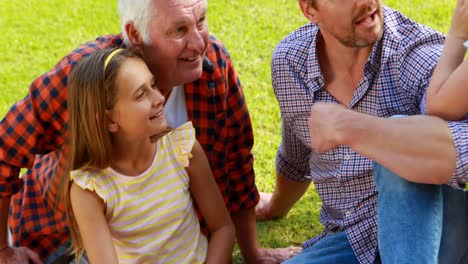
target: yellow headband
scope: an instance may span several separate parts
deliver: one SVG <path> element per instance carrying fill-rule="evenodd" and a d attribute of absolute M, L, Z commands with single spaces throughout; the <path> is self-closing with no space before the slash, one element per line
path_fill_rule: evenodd
<path fill-rule="evenodd" d="M 104 70 L 106 70 L 107 66 L 115 55 L 120 52 L 124 50 L 121 48 L 117 48 L 119 49 L 116 49 L 109 54 L 106 59 L 104 65 Z"/>

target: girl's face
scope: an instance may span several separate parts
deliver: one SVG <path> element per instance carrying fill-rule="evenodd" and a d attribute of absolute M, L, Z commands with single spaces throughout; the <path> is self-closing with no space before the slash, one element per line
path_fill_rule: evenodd
<path fill-rule="evenodd" d="M 154 135 L 164 131 L 167 127 L 167 123 L 163 111 L 163 107 L 165 99 L 159 91 L 157 87 L 153 76 L 143 61 L 138 58 L 128 58 L 123 63 L 120 68 L 116 77 L 115 83 L 117 91 L 117 100 L 115 105 L 109 112 L 110 122 L 109 127 L 109 131 L 130 142 L 137 140 L 145 140 Z"/>

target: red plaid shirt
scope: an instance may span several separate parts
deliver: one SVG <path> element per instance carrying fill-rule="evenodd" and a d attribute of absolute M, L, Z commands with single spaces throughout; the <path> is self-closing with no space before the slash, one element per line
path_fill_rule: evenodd
<path fill-rule="evenodd" d="M 65 155 L 70 147 L 66 144 L 68 115 L 66 102 L 67 94 L 67 78 L 73 66 L 83 57 L 98 49 L 123 46 L 121 35 L 107 35 L 85 44 L 65 57 L 50 71 L 40 76 L 31 84 L 29 94 L 11 108 L 0 124 L 0 197 L 7 197 L 13 195 L 8 223 L 12 231 L 14 246 L 28 246 L 37 252 L 44 258 L 69 239 L 69 235 L 63 205 L 54 203 L 57 193 L 57 185 L 61 167 L 66 161 Z M 188 115 L 196 129 L 197 137 L 206 152 L 216 180 L 230 212 L 234 213 L 241 209 L 254 207 L 260 198 L 254 182 L 253 158 L 251 151 L 253 144 L 253 134 L 250 119 L 241 86 L 229 55 L 222 44 L 212 36 L 203 67 L 203 73 L 200 79 L 185 86 L 186 100 Z M 20 168 L 29 168 L 26 174 L 19 178 Z"/>

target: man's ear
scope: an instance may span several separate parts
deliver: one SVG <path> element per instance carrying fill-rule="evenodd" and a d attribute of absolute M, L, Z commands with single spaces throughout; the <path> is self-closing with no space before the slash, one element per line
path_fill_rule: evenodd
<path fill-rule="evenodd" d="M 113 120 L 112 115 L 112 113 L 108 110 L 105 111 L 105 116 L 107 123 L 108 129 L 110 133 L 114 133 L 118 131 L 119 130 L 119 126 L 117 122 Z"/>
<path fill-rule="evenodd" d="M 315 8 L 311 5 L 309 0 L 300 0 L 299 3 L 301 10 L 305 17 L 314 24 L 318 24 L 319 22 L 319 15 L 317 9 Z"/>
<path fill-rule="evenodd" d="M 133 23 L 134 22 L 130 22 L 126 24 L 124 28 L 127 35 L 130 43 L 131 43 L 131 47 L 136 48 L 142 48 L 144 43 L 142 37 L 140 33 L 136 28 Z"/>

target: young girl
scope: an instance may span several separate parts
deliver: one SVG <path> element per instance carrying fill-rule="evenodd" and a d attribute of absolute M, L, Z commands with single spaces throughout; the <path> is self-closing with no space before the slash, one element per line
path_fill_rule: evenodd
<path fill-rule="evenodd" d="M 156 87 L 154 78 L 141 58 L 131 50 L 115 49 L 95 52 L 76 66 L 70 76 L 68 95 L 68 106 L 70 117 L 71 152 L 70 157 L 70 177 L 64 177 L 63 186 L 69 218 L 74 253 L 80 256 L 85 249 L 90 263 L 228 263 L 231 258 L 234 240 L 234 229 L 204 152 L 195 138 L 195 132 L 190 122 L 169 132 L 163 112 L 164 98 Z M 211 236 L 208 242 L 201 232 L 191 196 L 195 200 L 201 213 L 207 221 Z"/>
<path fill-rule="evenodd" d="M 426 109 L 428 114 L 438 116 L 446 120 L 460 120 L 467 114 L 468 110 L 468 60 L 464 60 L 465 52 L 465 48 L 468 48 L 468 0 L 458 0 L 454 13 L 450 30 L 447 35 L 441 57 L 435 69 L 427 92 Z"/>

